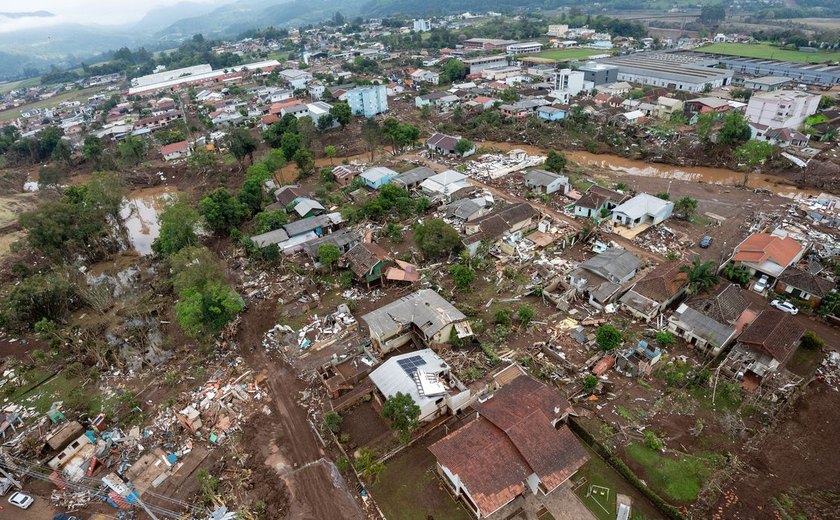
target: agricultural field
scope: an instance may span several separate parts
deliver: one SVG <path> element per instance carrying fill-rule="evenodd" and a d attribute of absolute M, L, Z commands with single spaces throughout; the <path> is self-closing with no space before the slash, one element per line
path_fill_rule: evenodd
<path fill-rule="evenodd" d="M 778 60 L 805 63 L 823 63 L 827 61 L 835 61 L 840 60 L 840 52 L 836 51 L 823 51 L 815 53 L 803 52 L 795 50 L 780 49 L 767 43 L 755 44 L 718 43 L 698 48 L 699 51 L 726 55 Z"/>
<path fill-rule="evenodd" d="M 603 50 L 583 48 L 572 48 L 568 49 L 558 49 L 546 51 L 536 54 L 528 55 L 519 59 L 526 59 L 531 57 L 549 59 L 560 61 L 579 59 L 583 59 L 608 52 Z"/>

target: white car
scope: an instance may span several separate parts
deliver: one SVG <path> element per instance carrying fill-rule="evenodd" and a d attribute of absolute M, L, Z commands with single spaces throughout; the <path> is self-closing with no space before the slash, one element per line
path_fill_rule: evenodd
<path fill-rule="evenodd" d="M 765 291 L 768 285 L 769 280 L 767 275 L 762 275 L 754 285 L 753 290 L 758 293 L 761 293 Z"/>
<path fill-rule="evenodd" d="M 10 496 L 8 500 L 9 504 L 13 505 L 22 509 L 27 509 L 31 506 L 34 501 L 34 499 L 30 496 L 20 492 L 15 492 Z"/>
<path fill-rule="evenodd" d="M 798 309 L 792 304 L 790 302 L 778 300 L 773 300 L 770 304 L 771 306 L 784 312 L 788 313 L 792 315 L 796 315 L 798 313 Z"/>

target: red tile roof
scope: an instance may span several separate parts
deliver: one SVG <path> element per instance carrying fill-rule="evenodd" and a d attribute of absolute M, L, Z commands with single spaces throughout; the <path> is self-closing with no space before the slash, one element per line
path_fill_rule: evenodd
<path fill-rule="evenodd" d="M 737 341 L 745 345 L 770 355 L 783 365 L 796 349 L 799 341 L 806 331 L 791 315 L 776 309 L 766 309 L 746 328 Z"/>
<path fill-rule="evenodd" d="M 781 266 L 786 267 L 793 263 L 801 252 L 803 246 L 793 238 L 787 237 L 783 238 L 778 236 L 766 233 L 754 233 L 738 246 L 733 257 L 734 261 L 760 264 L 767 261 L 771 261 Z"/>
<path fill-rule="evenodd" d="M 566 425 L 556 430 L 551 422 L 571 410 L 569 404 L 552 389 L 528 376 L 523 375 L 512 379 L 489 400 L 474 405 L 480 414 L 479 418 L 429 447 L 439 463 L 458 476 L 483 514 L 487 515 L 500 508 L 525 490 L 524 479 L 535 472 L 549 493 L 565 481 L 586 462 L 589 456 Z"/>
<path fill-rule="evenodd" d="M 173 153 L 180 152 L 184 152 L 188 149 L 188 145 L 187 141 L 178 142 L 163 146 L 160 149 L 160 154 L 164 156 Z"/>

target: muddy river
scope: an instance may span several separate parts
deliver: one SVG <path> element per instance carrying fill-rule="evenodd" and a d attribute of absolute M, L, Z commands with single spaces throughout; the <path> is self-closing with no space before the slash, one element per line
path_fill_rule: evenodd
<path fill-rule="evenodd" d="M 128 195 L 121 211 L 122 216 L 131 246 L 141 255 L 150 255 L 152 251 L 152 243 L 158 237 L 160 228 L 158 220 L 159 213 L 164 209 L 166 202 L 176 194 L 176 189 L 167 187 L 155 187 L 136 190 Z"/>
<path fill-rule="evenodd" d="M 570 160 L 585 166 L 591 166 L 635 176 L 655 177 L 693 182 L 702 182 L 719 185 L 740 186 L 744 178 L 744 173 L 723 168 L 679 166 L 630 159 L 610 154 L 595 154 L 584 151 L 565 151 L 565 155 Z M 752 173 L 749 177 L 749 187 L 766 189 L 779 195 L 792 198 L 806 197 L 817 193 L 807 190 L 802 190 L 792 185 L 786 178 L 770 175 Z M 482 142 L 481 145 L 506 150 L 517 148 L 522 149 L 531 154 L 545 155 L 548 151 L 533 146 L 499 142 Z"/>

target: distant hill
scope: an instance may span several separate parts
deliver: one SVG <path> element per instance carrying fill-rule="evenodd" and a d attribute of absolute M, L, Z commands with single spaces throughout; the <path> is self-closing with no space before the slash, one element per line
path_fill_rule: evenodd
<path fill-rule="evenodd" d="M 49 11 L 39 10 L 40 11 L 28 12 L 0 12 L 0 17 L 15 19 L 34 17 L 54 17 L 55 15 Z"/>
<path fill-rule="evenodd" d="M 466 12 L 507 11 L 523 8 L 532 8 L 551 9 L 564 6 L 579 6 L 583 3 L 578 0 L 427 0 L 423 1 L 409 0 L 369 0 L 362 7 L 362 11 L 368 16 L 384 16 L 401 14 L 410 15 L 436 15 Z"/>
<path fill-rule="evenodd" d="M 209 13 L 219 7 L 211 4 L 185 1 L 170 6 L 158 7 L 149 12 L 138 22 L 130 26 L 131 30 L 140 31 L 144 31 L 148 33 L 154 33 L 166 28 L 175 22 L 185 18 L 201 16 Z"/>

